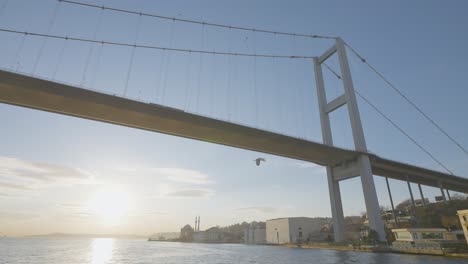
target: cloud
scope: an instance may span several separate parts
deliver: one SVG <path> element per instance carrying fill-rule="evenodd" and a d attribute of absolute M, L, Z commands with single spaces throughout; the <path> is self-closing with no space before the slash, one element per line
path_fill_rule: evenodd
<path fill-rule="evenodd" d="M 73 221 L 81 221 L 79 222 L 85 221 L 92 220 L 95 215 L 96 217 L 96 214 L 89 209 L 86 205 L 75 203 L 59 203 L 61 204 L 57 204 L 58 210 L 59 209 L 56 213 L 55 218 L 60 220 Z"/>
<path fill-rule="evenodd" d="M 169 214 L 167 212 L 157 211 L 151 211 L 147 213 L 150 215 L 165 215 Z"/>
<path fill-rule="evenodd" d="M 233 210 L 238 211 L 251 211 L 259 213 L 274 213 L 278 212 L 278 209 L 273 207 L 247 207 L 243 208 L 238 208 Z"/>
<path fill-rule="evenodd" d="M 164 218 L 168 217 L 169 214 L 167 212 L 157 211 L 145 210 L 147 211 L 138 211 L 128 212 L 127 215 L 130 218 L 139 218 L 141 219 L 142 217 L 159 218 Z"/>
<path fill-rule="evenodd" d="M 210 180 L 209 180 L 207 175 L 202 173 L 198 171 L 188 169 L 176 168 L 155 168 L 154 170 L 159 173 L 167 177 L 167 179 L 171 181 L 185 183 L 202 185 L 200 184 L 209 184 L 214 183 Z"/>
<path fill-rule="evenodd" d="M 27 186 L 20 184 L 5 182 L 0 182 L 0 187 L 13 189 L 20 190 L 30 190 L 32 189 Z"/>
<path fill-rule="evenodd" d="M 115 168 L 116 171 L 125 172 L 137 172 L 138 170 L 137 168 L 131 167 L 119 167 Z"/>
<path fill-rule="evenodd" d="M 76 217 L 91 217 L 96 215 L 88 212 L 76 212 L 71 216 Z"/>
<path fill-rule="evenodd" d="M 215 183 L 207 177 L 209 176 L 202 172 L 195 170 L 173 167 L 119 167 L 115 169 L 115 170 L 121 173 L 141 175 L 155 176 L 168 181 L 177 183 L 197 185 L 211 184 Z"/>
<path fill-rule="evenodd" d="M 214 191 L 210 189 L 181 189 L 183 190 L 178 190 L 166 193 L 165 196 L 173 197 L 188 198 L 197 198 L 208 197 L 214 194 Z"/>
<path fill-rule="evenodd" d="M 58 205 L 61 207 L 67 209 L 80 209 L 84 207 L 84 206 L 80 204 L 68 203 L 63 203 Z"/>
<path fill-rule="evenodd" d="M 7 157 L 0 157 L 0 174 L 8 176 L 12 176 L 30 178 L 42 181 L 53 181 L 58 178 L 81 179 L 86 179 L 92 176 L 92 174 L 81 169 L 62 166 L 44 163 L 36 162 L 24 161 L 19 159 Z"/>
<path fill-rule="evenodd" d="M 202 172 L 196 170 L 173 167 L 138 167 L 134 168 L 130 167 L 122 167 L 115 169 L 120 172 L 131 173 L 137 175 L 145 175 L 158 178 L 158 184 L 152 187 L 152 194 L 148 197 L 175 198 L 197 198 L 208 197 L 214 195 L 215 191 L 209 188 L 202 188 L 199 186 L 214 184 L 215 182 L 208 178 L 210 177 Z"/>
<path fill-rule="evenodd" d="M 57 211 L 57 213 L 55 217 L 60 220 L 71 221 L 76 222 L 76 221 L 80 222 L 95 221 L 98 214 L 86 205 L 85 204 L 71 203 L 61 203 L 56 205 L 62 210 Z"/>
<path fill-rule="evenodd" d="M 38 183 L 49 184 L 60 182 L 73 182 L 77 183 L 86 181 L 93 178 L 93 174 L 78 168 L 75 168 L 50 164 L 46 163 L 26 161 L 9 157 L 0 157 L 0 175 L 4 178 L 8 178 L 15 181 L 15 183 L 5 182 L 0 182 L 0 187 L 21 190 L 29 190 Z"/>
<path fill-rule="evenodd" d="M 17 221 L 22 221 L 34 219 L 40 217 L 40 215 L 36 214 L 29 213 L 23 212 L 0 212 L 0 219 L 12 220 Z"/>

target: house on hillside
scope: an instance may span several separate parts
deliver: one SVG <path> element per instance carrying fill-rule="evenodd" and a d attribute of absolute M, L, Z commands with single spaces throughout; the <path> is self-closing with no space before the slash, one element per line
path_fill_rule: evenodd
<path fill-rule="evenodd" d="M 467 242 L 468 244 L 468 209 L 466 210 L 458 210 L 457 213 L 461 225 Z"/>

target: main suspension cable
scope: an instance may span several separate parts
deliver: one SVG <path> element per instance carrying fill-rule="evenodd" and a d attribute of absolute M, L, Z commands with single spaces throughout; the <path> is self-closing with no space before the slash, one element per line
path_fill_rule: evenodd
<path fill-rule="evenodd" d="M 129 14 L 138 15 L 156 18 L 177 21 L 187 23 L 196 24 L 214 27 L 231 29 L 243 31 L 259 32 L 262 33 L 280 35 L 302 37 L 308 38 L 323 39 L 336 39 L 336 37 L 331 36 L 308 34 L 303 34 L 287 32 L 275 31 L 271 30 L 242 27 L 216 23 L 211 23 L 198 20 L 194 20 L 165 16 L 157 14 L 153 14 L 122 9 L 102 5 L 100 6 L 98 5 L 68 0 L 58 0 L 58 1 L 70 4 L 93 8 L 106 9 L 111 11 Z"/>
<path fill-rule="evenodd" d="M 154 14 L 134 11 L 123 9 L 102 5 L 98 5 L 68 0 L 57 0 L 61 2 L 86 7 L 95 8 L 129 14 L 156 18 L 200 25 L 246 31 L 256 32 L 279 35 L 320 39 L 336 39 L 337 37 L 321 35 L 307 34 L 303 34 L 270 30 L 251 28 L 215 23 L 211 23 L 198 20 L 185 19 Z M 369 63 L 348 44 L 345 41 L 345 44 L 352 52 L 355 55 L 382 79 L 406 101 L 422 115 L 459 148 L 466 154 L 468 155 L 468 150 L 431 118 L 418 106 L 413 102 L 400 90 L 387 79 Z M 158 47 L 152 47 L 140 45 L 134 45 L 135 47 L 148 48 L 153 48 L 165 50 L 192 52 L 205 53 L 223 55 L 244 56 L 259 57 L 282 58 L 298 58 L 309 59 L 309 56 L 287 56 L 279 55 L 257 54 L 230 53 L 224 52 L 216 52 L 179 49 Z M 111 44 L 125 46 L 131 46 L 131 44 L 105 42 L 101 41 L 102 44 Z M 86 41 L 85 39 L 70 38 L 71 40 Z M 27 34 L 26 32 L 17 32 Z M 0 30 L 1 31 L 8 31 L 6 30 Z M 31 35 L 35 34 L 29 33 Z"/>
<path fill-rule="evenodd" d="M 345 41 L 345 44 L 357 58 L 361 60 L 365 64 L 387 84 L 391 88 L 408 103 L 415 109 L 424 117 L 450 140 L 460 149 L 466 154 L 468 155 L 468 150 L 464 147 L 446 131 L 430 117 L 417 105 L 411 100 L 399 89 L 392 83 L 386 78 L 373 66 L 349 45 Z"/>
<path fill-rule="evenodd" d="M 0 32 L 4 32 L 18 34 L 22 34 L 26 36 L 36 36 L 57 39 L 61 39 L 82 42 L 96 43 L 110 45 L 131 47 L 147 49 L 153 49 L 166 51 L 170 51 L 192 53 L 210 54 L 219 55 L 231 56 L 252 57 L 274 58 L 285 59 L 312 59 L 314 56 L 307 56 L 287 55 L 265 54 L 239 53 L 217 51 L 199 50 L 177 48 L 173 48 L 157 46 L 146 45 L 138 44 L 132 44 L 123 42 L 119 42 L 99 40 L 95 40 L 83 38 L 65 36 L 48 34 L 31 32 L 14 30 L 10 29 L 0 28 Z"/>

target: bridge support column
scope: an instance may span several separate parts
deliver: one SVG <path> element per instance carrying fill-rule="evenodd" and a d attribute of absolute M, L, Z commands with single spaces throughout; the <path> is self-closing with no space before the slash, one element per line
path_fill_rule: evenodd
<path fill-rule="evenodd" d="M 386 238 L 377 195 L 375 187 L 371 164 L 367 154 L 367 149 L 361 121 L 348 62 L 344 42 L 341 38 L 338 38 L 334 46 L 325 52 L 322 56 L 314 58 L 314 69 L 322 132 L 322 136 L 324 144 L 333 145 L 331 129 L 330 124 L 329 113 L 346 104 L 350 121 L 355 149 L 365 154 L 358 156 L 358 161 L 354 167 L 360 174 L 369 224 L 369 227 L 377 232 L 379 236 L 379 240 L 385 240 Z M 327 101 L 321 64 L 336 52 L 338 57 L 343 85 L 345 93 L 330 102 Z M 340 177 L 335 177 L 332 168 L 327 167 L 327 172 L 335 234 L 335 241 L 343 241 L 344 220 L 338 181 Z"/>
<path fill-rule="evenodd" d="M 330 201 L 331 205 L 331 209 L 333 221 L 334 239 L 337 243 L 344 240 L 344 215 L 343 210 L 340 190 L 339 181 L 336 180 L 335 181 L 331 166 L 327 166 L 327 174 L 329 190 Z"/>
<path fill-rule="evenodd" d="M 449 189 L 446 189 L 447 196 L 449 201 L 451 201 L 452 200 L 449 192 Z"/>
<path fill-rule="evenodd" d="M 407 184 L 409 190 L 412 206 L 413 215 L 414 215 L 416 221 L 416 225 L 419 226 L 419 220 L 417 215 L 416 206 L 412 190 L 410 182 L 408 178 L 408 176 L 406 176 Z"/>
<path fill-rule="evenodd" d="M 344 240 L 344 217 L 341 198 L 339 183 L 334 176 L 333 170 L 331 166 L 327 166 L 327 174 L 332 215 L 333 221 L 334 241 L 339 242 Z M 318 58 L 314 58 L 314 66 L 318 100 L 323 142 L 328 145 L 333 145 L 330 121 L 326 108 L 327 103 L 326 98 L 321 64 L 319 63 Z"/>
<path fill-rule="evenodd" d="M 408 177 L 406 175 L 407 184 L 410 195 L 412 205 L 413 209 L 414 211 L 416 206 L 412 190 Z"/>
<path fill-rule="evenodd" d="M 387 177 L 385 177 L 387 188 L 388 192 L 391 205 L 393 217 L 394 217 L 395 224 L 396 228 L 398 226 L 398 222 L 396 214 L 393 200 L 390 187 L 389 182 Z"/>
<path fill-rule="evenodd" d="M 356 150 L 364 152 L 367 152 L 367 148 L 366 144 L 359 111 L 350 70 L 346 53 L 345 44 L 341 38 L 336 39 L 336 49 L 338 56 L 344 89 L 347 100 L 346 102 L 352 131 L 353 139 Z M 377 195 L 371 166 L 369 158 L 367 155 L 361 155 L 360 160 L 361 181 L 365 200 L 367 214 L 369 223 L 369 227 L 377 232 L 379 236 L 379 240 L 384 241 L 386 237 L 384 228 L 384 224 L 381 217 L 380 208 Z"/>
<path fill-rule="evenodd" d="M 366 155 L 361 155 L 360 160 L 361 182 L 363 190 L 366 208 L 367 215 L 369 224 L 369 228 L 375 230 L 378 234 L 380 241 L 386 241 L 386 236 L 384 228 L 384 224 L 382 220 L 381 215 L 380 208 L 377 195 L 369 157 Z"/>
<path fill-rule="evenodd" d="M 425 197 L 424 197 L 422 189 L 421 184 L 418 183 L 418 186 L 421 198 L 422 203 L 424 207 L 426 206 Z"/>
<path fill-rule="evenodd" d="M 441 195 L 444 201 L 447 201 L 446 195 L 445 195 L 443 187 L 441 182 L 439 182 L 439 186 L 441 193 Z"/>

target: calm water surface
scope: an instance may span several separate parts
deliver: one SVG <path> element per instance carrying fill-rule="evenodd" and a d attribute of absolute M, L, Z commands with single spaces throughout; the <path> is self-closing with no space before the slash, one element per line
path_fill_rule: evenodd
<path fill-rule="evenodd" d="M 0 263 L 45 263 L 49 264 L 60 263 L 91 263 L 95 264 L 106 263 L 166 263 L 170 264 L 189 263 L 209 264 L 220 263 L 269 263 L 273 264 L 286 263 L 296 264 L 315 263 L 333 264 L 338 263 L 376 263 L 380 264 L 393 263 L 401 264 L 408 263 L 426 264 L 439 263 L 449 263 L 453 264 L 468 263 L 467 259 L 460 259 L 426 256 L 387 254 L 377 254 L 326 250 L 304 249 L 293 249 L 271 246 L 254 246 L 223 244 L 200 244 L 161 242 L 148 242 L 144 240 L 129 239 L 90 238 L 0 238 Z"/>

